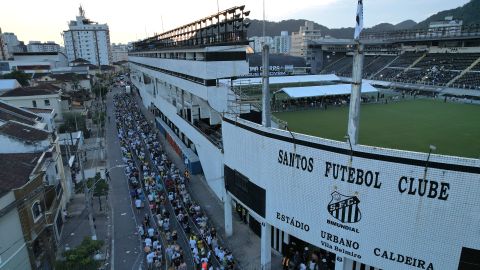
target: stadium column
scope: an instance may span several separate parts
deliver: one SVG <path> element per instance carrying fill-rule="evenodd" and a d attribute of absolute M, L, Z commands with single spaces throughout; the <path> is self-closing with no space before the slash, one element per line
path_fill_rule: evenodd
<path fill-rule="evenodd" d="M 262 63 L 263 67 L 262 78 L 262 125 L 265 127 L 271 127 L 271 123 L 270 100 L 269 77 L 269 44 L 263 44 L 262 53 Z"/>
<path fill-rule="evenodd" d="M 342 257 L 339 255 L 337 255 L 335 263 L 335 270 L 342 270 L 347 269 L 345 270 L 350 270 L 353 268 L 353 264 L 351 260 L 350 259 L 350 263 L 347 262 L 348 258 Z"/>
<path fill-rule="evenodd" d="M 271 268 L 271 225 L 265 222 L 262 222 L 261 227 L 261 269 L 264 270 L 270 270 Z"/>
<path fill-rule="evenodd" d="M 364 54 L 363 56 L 364 45 L 357 42 L 353 60 L 352 83 L 350 102 L 349 114 L 348 127 L 348 134 L 350 141 L 352 145 L 356 145 L 358 142 L 358 133 L 360 121 L 361 90 L 363 67 Z"/>
<path fill-rule="evenodd" d="M 225 190 L 224 209 L 224 217 L 225 233 L 227 237 L 231 236 L 233 233 L 233 226 L 232 221 L 233 223 L 232 216 L 232 199 L 230 194 Z"/>

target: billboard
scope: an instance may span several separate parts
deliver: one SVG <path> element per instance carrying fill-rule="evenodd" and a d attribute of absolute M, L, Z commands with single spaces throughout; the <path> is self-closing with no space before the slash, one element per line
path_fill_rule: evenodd
<path fill-rule="evenodd" d="M 341 256 L 383 269 L 457 269 L 463 248 L 479 250 L 480 246 L 480 164 L 479 160 L 425 154 L 363 146 L 355 146 L 351 150 L 348 143 L 339 142 L 277 130 L 267 129 L 247 121 L 224 119 L 222 127 L 225 165 L 243 175 L 252 182 L 265 190 L 265 221 L 274 226 L 300 239 Z"/>

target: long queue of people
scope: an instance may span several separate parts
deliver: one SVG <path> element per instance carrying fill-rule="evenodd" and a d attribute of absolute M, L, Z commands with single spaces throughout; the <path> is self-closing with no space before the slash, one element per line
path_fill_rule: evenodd
<path fill-rule="evenodd" d="M 191 256 L 196 269 L 208 270 L 212 269 L 234 269 L 235 265 L 232 253 L 220 245 L 215 228 L 209 225 L 208 218 L 199 205 L 192 200 L 187 188 L 189 177 L 188 171 L 181 174 L 179 170 L 167 157 L 160 144 L 158 136 L 153 127 L 146 119 L 131 96 L 124 94 L 114 96 L 118 134 L 124 159 L 127 166 L 125 171 L 129 179 L 132 199 L 136 208 L 140 210 L 147 205 L 156 220 L 156 224 L 147 215 L 138 229 L 144 240 L 146 261 L 149 268 L 158 267 L 161 263 L 162 248 L 160 243 L 163 238 L 167 243 L 164 251 L 169 267 L 180 270 L 187 269 L 186 255 L 178 238 L 180 233 L 189 242 L 184 244 Z M 171 222 L 175 222 L 179 231 L 172 229 Z"/>

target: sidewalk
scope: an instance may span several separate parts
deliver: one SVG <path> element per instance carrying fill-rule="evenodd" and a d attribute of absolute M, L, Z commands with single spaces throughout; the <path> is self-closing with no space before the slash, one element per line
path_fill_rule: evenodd
<path fill-rule="evenodd" d="M 64 223 L 64 225 L 61 239 L 58 245 L 57 257 L 61 257 L 63 252 L 72 249 L 81 244 L 82 240 L 86 237 L 91 237 L 90 225 L 89 224 L 88 214 L 85 207 L 85 197 L 83 192 L 72 196 L 72 198 L 67 207 L 68 217 Z M 98 198 L 93 197 L 93 207 L 94 217 L 96 228 L 97 240 L 101 240 L 105 242 L 101 252 L 104 256 L 108 253 L 110 233 L 110 212 L 107 201 L 104 197 L 101 200 L 102 211 L 100 211 L 100 206 Z"/>
<path fill-rule="evenodd" d="M 233 236 L 226 238 L 224 228 L 224 215 L 223 204 L 210 188 L 207 183 L 203 175 L 192 175 L 190 183 L 188 186 L 192 199 L 199 203 L 207 214 L 210 220 L 215 227 L 222 241 L 232 252 L 238 263 L 239 269 L 251 270 L 260 269 L 260 238 L 245 224 L 241 221 L 236 213 L 232 213 L 233 221 Z M 183 161 L 176 153 L 163 137 L 162 143 L 168 156 L 176 166 L 183 171 L 184 167 Z M 135 95 L 136 100 L 141 110 L 149 121 L 155 121 L 153 116 L 142 104 L 137 95 Z M 272 269 L 281 268 L 281 256 L 276 253 L 272 252 L 272 262 L 271 260 Z"/>
<path fill-rule="evenodd" d="M 91 230 L 88 217 L 88 213 L 85 204 L 85 196 L 82 189 L 79 193 L 73 194 L 69 202 L 67 202 L 67 210 L 68 216 L 64 222 L 61 238 L 58 244 L 57 254 L 57 258 L 61 258 L 63 253 L 80 245 L 84 238 L 92 236 Z M 99 200 L 99 197 L 92 197 L 92 206 L 94 222 L 96 229 L 97 240 L 103 240 L 104 244 L 99 253 L 105 258 L 107 262 L 110 254 L 111 232 L 112 227 L 111 220 L 111 210 L 107 198 L 103 197 Z M 104 171 L 106 164 L 105 155 L 105 149 L 101 149 L 100 146 L 105 146 L 104 142 L 104 138 L 93 138 L 85 139 L 83 149 L 90 149 L 86 153 L 86 161 L 83 162 L 85 179 L 94 177 L 96 173 L 100 173 L 104 179 Z M 80 183 L 82 180 L 82 175 L 79 171 L 75 177 Z M 108 262 L 104 267 L 108 269 Z M 98 142 L 102 140 L 102 145 Z"/>

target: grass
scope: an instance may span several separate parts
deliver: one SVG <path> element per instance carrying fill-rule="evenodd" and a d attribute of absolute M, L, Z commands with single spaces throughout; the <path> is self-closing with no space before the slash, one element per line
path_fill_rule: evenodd
<path fill-rule="evenodd" d="M 416 100 L 385 104 L 362 104 L 360 118 L 359 144 L 422 152 L 428 152 L 430 144 L 437 147 L 436 153 L 440 154 L 476 158 L 480 158 L 480 106 L 467 104 L 445 103 L 433 100 Z M 348 107 L 333 108 L 329 107 L 327 111 L 320 110 L 274 113 L 278 118 L 287 121 L 290 129 L 297 132 L 341 141 L 345 141 L 344 137 L 347 132 Z"/>

